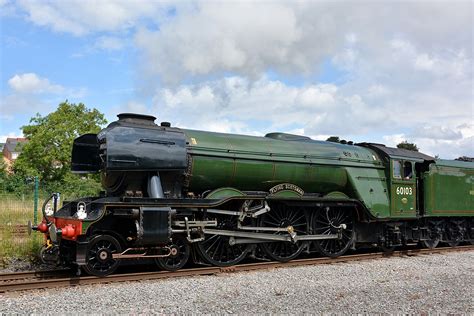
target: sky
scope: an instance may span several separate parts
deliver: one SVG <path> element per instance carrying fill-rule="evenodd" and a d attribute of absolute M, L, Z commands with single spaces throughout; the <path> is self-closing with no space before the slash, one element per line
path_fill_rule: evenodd
<path fill-rule="evenodd" d="M 416 143 L 422 152 L 448 159 L 464 156 L 474 157 L 473 1 L 207 1 L 61 0 L 0 0 L 0 143 L 8 137 L 22 136 L 21 128 L 37 113 L 43 116 L 55 110 L 60 102 L 83 103 L 104 113 L 110 123 L 118 113 L 131 112 L 155 115 L 158 122 L 168 121 L 177 127 L 260 136 L 277 131 L 304 135 L 323 140 L 332 135 L 356 142 L 373 142 L 394 146 L 404 140 Z"/>

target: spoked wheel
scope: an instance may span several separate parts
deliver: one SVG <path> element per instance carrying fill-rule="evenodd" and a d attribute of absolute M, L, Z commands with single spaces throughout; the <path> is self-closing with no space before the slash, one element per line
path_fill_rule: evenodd
<path fill-rule="evenodd" d="M 259 227 L 286 228 L 291 226 L 294 232 L 298 235 L 303 235 L 307 234 L 307 220 L 305 214 L 299 209 L 291 209 L 288 207 L 281 205 L 277 205 L 272 207 L 271 211 L 262 215 L 259 222 Z M 261 243 L 260 247 L 268 257 L 276 261 L 285 262 L 292 260 L 299 256 L 303 250 L 306 244 L 305 242 L 276 242 Z M 289 236 L 289 231 L 275 233 L 282 235 Z"/>
<path fill-rule="evenodd" d="M 206 235 L 206 239 L 196 244 L 196 250 L 204 261 L 212 265 L 224 267 L 234 265 L 238 263 L 245 258 L 249 250 L 249 244 L 240 244 L 230 245 L 229 241 L 231 237 L 219 235 Z M 238 217 L 218 214 L 212 214 L 217 221 L 217 225 L 216 229 L 223 230 L 235 230 L 237 227 L 237 218 Z"/>
<path fill-rule="evenodd" d="M 109 235 L 96 235 L 90 240 L 86 255 L 86 265 L 82 268 L 89 274 L 100 276 L 105 276 L 111 274 L 116 270 L 119 265 L 120 261 L 119 259 L 114 259 L 113 254 L 122 252 L 120 244 L 115 238 Z"/>
<path fill-rule="evenodd" d="M 454 221 L 448 221 L 446 225 L 446 238 L 445 242 L 451 247 L 455 247 L 458 246 L 463 239 L 463 233 L 462 235 L 460 224 Z"/>
<path fill-rule="evenodd" d="M 161 269 L 169 271 L 175 271 L 182 268 L 187 262 L 189 258 L 190 254 L 190 247 L 189 243 L 185 237 L 179 236 L 177 237 L 173 237 L 173 242 L 167 245 L 170 249 L 170 256 L 164 257 L 155 258 L 156 263 Z"/>
<path fill-rule="evenodd" d="M 422 243 L 423 246 L 430 249 L 433 249 L 437 247 L 440 241 L 441 240 L 437 237 L 432 239 L 427 240 L 423 240 Z"/>
<path fill-rule="evenodd" d="M 388 246 L 384 244 L 380 244 L 379 247 L 382 251 L 382 252 L 387 253 L 391 253 L 395 250 L 395 246 Z"/>
<path fill-rule="evenodd" d="M 474 226 L 474 220 L 472 220 L 467 222 L 467 228 L 469 243 L 472 245 L 474 245 L 474 228 L 471 226 Z"/>
<path fill-rule="evenodd" d="M 420 244 L 425 247 L 431 249 L 433 249 L 437 247 L 441 239 L 442 231 L 441 224 L 442 226 L 441 221 L 429 221 L 427 222 L 429 239 L 421 241 Z"/>
<path fill-rule="evenodd" d="M 455 247 L 459 245 L 461 243 L 458 241 L 446 241 L 447 244 L 451 247 Z"/>
<path fill-rule="evenodd" d="M 312 222 L 313 234 L 324 235 L 336 234 L 341 226 L 345 224 L 346 228 L 342 230 L 342 238 L 336 239 L 318 240 L 314 242 L 317 250 L 323 255 L 331 257 L 337 257 L 344 254 L 352 245 L 354 241 L 354 217 L 352 211 L 353 210 L 341 208 L 327 208 L 319 210 L 313 214 Z"/>

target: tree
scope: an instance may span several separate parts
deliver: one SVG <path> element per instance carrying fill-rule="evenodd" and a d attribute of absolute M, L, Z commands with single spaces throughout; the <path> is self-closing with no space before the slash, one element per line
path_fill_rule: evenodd
<path fill-rule="evenodd" d="M 462 156 L 457 158 L 454 160 L 463 161 L 470 162 L 474 162 L 474 157 Z"/>
<path fill-rule="evenodd" d="M 416 144 L 412 143 L 407 143 L 409 142 L 405 140 L 397 145 L 397 148 L 409 150 L 418 152 L 419 150 Z"/>
<path fill-rule="evenodd" d="M 6 168 L 7 168 L 5 163 L 4 158 L 2 153 L 0 153 L 0 178 L 5 178 L 7 176 L 7 172 Z"/>
<path fill-rule="evenodd" d="M 340 142 L 340 138 L 337 136 L 330 136 L 326 141 L 338 143 Z"/>
<path fill-rule="evenodd" d="M 5 185 L 7 182 L 7 177 L 6 166 L 4 161 L 3 154 L 0 153 L 0 189 L 4 189 Z"/>
<path fill-rule="evenodd" d="M 27 176 L 38 176 L 43 183 L 64 183 L 65 180 L 70 179 L 70 168 L 71 152 L 74 138 L 86 133 L 97 133 L 106 122 L 104 115 L 95 109 L 90 110 L 81 103 L 77 104 L 69 103 L 67 100 L 58 106 L 57 110 L 43 117 L 39 114 L 30 119 L 30 124 L 22 127 L 23 133 L 28 140 L 23 146 L 22 151 L 14 165 L 15 172 Z M 75 180 L 80 179 L 76 176 Z"/>

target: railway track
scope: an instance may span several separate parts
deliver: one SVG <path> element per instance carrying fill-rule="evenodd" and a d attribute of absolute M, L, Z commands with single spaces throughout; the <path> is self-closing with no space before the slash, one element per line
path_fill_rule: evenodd
<path fill-rule="evenodd" d="M 0 274 L 0 284 L 10 282 L 17 282 L 23 280 L 43 280 L 47 279 L 56 278 L 59 276 L 65 276 L 70 275 L 71 271 L 70 269 L 60 269 L 62 270 L 55 269 L 57 270 L 52 270 L 30 271 L 20 272 L 6 273 Z"/>
<path fill-rule="evenodd" d="M 348 255 L 336 258 L 330 258 L 326 257 L 320 258 L 299 259 L 284 263 L 280 262 L 265 262 L 249 263 L 228 267 L 206 267 L 182 269 L 175 272 L 161 271 L 117 274 L 101 278 L 93 276 L 71 276 L 71 270 L 60 270 L 40 271 L 0 274 L 0 293 L 17 291 L 41 289 L 84 285 L 135 281 L 159 279 L 190 276 L 208 275 L 224 273 L 271 269 L 278 268 L 322 264 L 327 264 L 358 261 L 400 256 L 413 256 L 427 254 L 436 254 L 449 252 L 468 251 L 474 250 L 474 246 L 470 245 L 469 246 L 451 247 L 446 247 L 431 249 L 416 249 L 396 251 L 388 253 L 379 252 L 375 253 Z"/>

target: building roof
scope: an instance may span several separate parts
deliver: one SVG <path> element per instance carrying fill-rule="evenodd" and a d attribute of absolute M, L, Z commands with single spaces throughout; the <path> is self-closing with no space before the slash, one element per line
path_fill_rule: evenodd
<path fill-rule="evenodd" d="M 15 152 L 21 152 L 21 147 L 18 147 L 17 149 L 18 144 L 23 143 L 27 141 L 26 138 L 7 138 L 6 142 L 4 145 L 4 146 L 3 150 L 7 150 L 7 151 L 12 153 Z"/>

